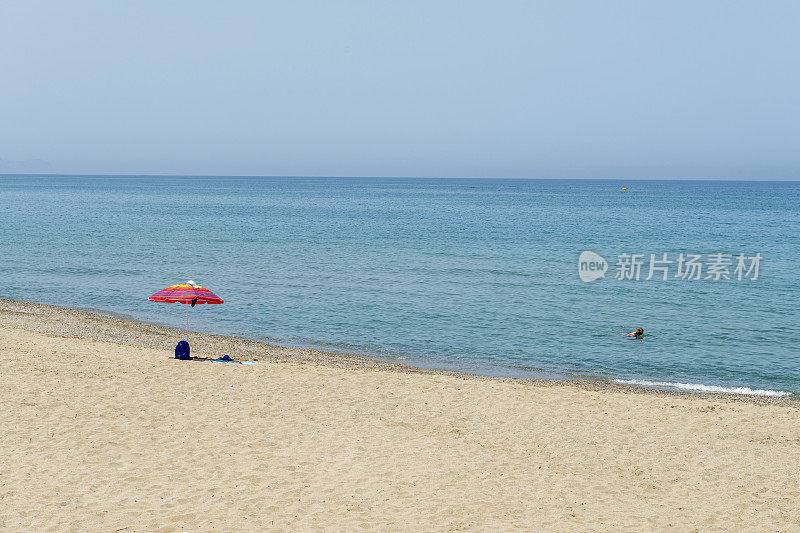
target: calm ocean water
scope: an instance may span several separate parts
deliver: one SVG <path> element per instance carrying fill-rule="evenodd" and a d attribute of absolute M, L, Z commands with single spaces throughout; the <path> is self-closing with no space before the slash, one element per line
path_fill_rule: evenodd
<path fill-rule="evenodd" d="M 402 360 L 417 365 L 510 376 L 543 375 L 588 376 L 694 389 L 721 387 L 800 392 L 800 345 L 798 297 L 800 266 L 800 182 L 759 182 L 567 180 L 138 177 L 5 177 L 0 177 L 2 297 L 124 313 L 143 320 L 181 326 L 185 318 L 183 305 L 149 303 L 147 297 L 165 286 L 192 279 L 218 293 L 226 302 L 221 306 L 200 306 L 191 311 L 193 329 L 242 335 L 284 344 L 314 346 Z M 757 279 L 736 280 L 734 256 L 730 280 L 681 280 L 673 263 L 667 280 L 647 279 L 650 253 L 676 260 L 679 253 L 763 256 Z M 578 255 L 586 249 L 598 253 L 610 263 L 605 278 L 587 284 L 578 277 Z M 644 254 L 640 280 L 614 279 L 619 254 Z M 638 325 L 648 334 L 639 341 L 620 335 Z"/>

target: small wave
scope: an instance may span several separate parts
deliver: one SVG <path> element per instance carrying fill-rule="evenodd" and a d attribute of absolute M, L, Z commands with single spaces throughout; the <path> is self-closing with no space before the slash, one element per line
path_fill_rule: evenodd
<path fill-rule="evenodd" d="M 785 391 L 757 389 L 752 389 L 748 387 L 725 387 L 700 384 L 638 380 L 633 380 L 615 379 L 614 383 L 634 385 L 649 387 L 667 387 L 682 390 L 702 392 L 722 393 L 779 397 L 793 396 L 793 393 Z"/>

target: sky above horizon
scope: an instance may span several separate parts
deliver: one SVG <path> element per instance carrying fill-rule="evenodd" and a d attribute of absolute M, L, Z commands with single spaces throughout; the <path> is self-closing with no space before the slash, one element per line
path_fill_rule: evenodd
<path fill-rule="evenodd" d="M 0 1 L 0 118 L 0 172 L 346 176 L 418 176 L 443 177 L 800 179 L 800 71 L 797 67 L 800 3 L 787 1 L 561 2 L 517 1 L 353 2 L 206 2 Z"/>

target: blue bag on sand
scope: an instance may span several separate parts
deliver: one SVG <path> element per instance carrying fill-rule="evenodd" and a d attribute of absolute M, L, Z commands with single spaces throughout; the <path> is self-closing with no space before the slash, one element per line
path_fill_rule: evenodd
<path fill-rule="evenodd" d="M 234 360 L 228 355 L 223 355 L 223 356 L 216 359 L 213 359 L 212 362 L 232 362 L 237 363 L 239 362 Z"/>
<path fill-rule="evenodd" d="M 190 347 L 187 341 L 183 340 L 176 345 L 175 351 L 175 358 L 182 360 L 191 360 L 190 353 Z"/>

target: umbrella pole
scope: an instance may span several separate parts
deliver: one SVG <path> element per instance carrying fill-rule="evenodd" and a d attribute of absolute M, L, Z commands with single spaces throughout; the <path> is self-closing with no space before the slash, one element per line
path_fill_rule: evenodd
<path fill-rule="evenodd" d="M 187 308 L 187 344 L 189 341 L 189 306 L 190 305 L 186 304 L 187 305 L 186 310 Z"/>

